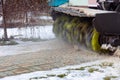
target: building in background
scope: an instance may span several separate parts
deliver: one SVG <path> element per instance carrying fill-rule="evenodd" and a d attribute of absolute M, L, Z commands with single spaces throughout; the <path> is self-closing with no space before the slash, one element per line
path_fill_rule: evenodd
<path fill-rule="evenodd" d="M 74 6 L 93 6 L 97 5 L 96 0 L 69 0 L 69 5 Z"/>

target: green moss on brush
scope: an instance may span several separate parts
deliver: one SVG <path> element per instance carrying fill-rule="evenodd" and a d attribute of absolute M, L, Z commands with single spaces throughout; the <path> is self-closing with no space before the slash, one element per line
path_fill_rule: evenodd
<path fill-rule="evenodd" d="M 91 42 L 93 51 L 100 52 L 101 48 L 99 42 L 98 38 L 99 40 L 99 33 L 94 29 L 92 38 Z"/>
<path fill-rule="evenodd" d="M 67 33 L 66 32 L 66 37 L 68 42 L 71 43 L 72 43 L 72 39 L 71 34 Z"/>
<path fill-rule="evenodd" d="M 91 25 L 92 27 L 90 20 L 86 20 L 85 18 L 76 17 L 72 17 L 65 15 L 60 15 L 62 16 L 58 16 L 54 23 L 54 25 L 53 32 L 57 35 L 55 36 L 61 37 L 67 41 L 68 42 L 74 44 L 86 44 L 86 40 L 87 38 L 85 37 L 87 33 L 88 27 L 89 29 Z M 97 50 L 101 47 L 97 46 L 96 42 L 96 38 L 100 37 L 98 36 L 92 39 L 92 45 L 93 43 L 92 47 L 95 48 L 92 50 Z M 91 41 L 90 39 L 88 46 L 89 44 L 90 46 L 88 47 L 91 47 Z"/>

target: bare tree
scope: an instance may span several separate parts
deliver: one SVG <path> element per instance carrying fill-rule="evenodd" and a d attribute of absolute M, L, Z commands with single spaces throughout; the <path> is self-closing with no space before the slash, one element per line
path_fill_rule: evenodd
<path fill-rule="evenodd" d="M 7 41 L 8 40 L 7 31 L 6 23 L 5 10 L 5 6 L 4 8 L 5 1 L 1 0 L 2 8 L 3 21 L 4 33 L 4 40 Z"/>
<path fill-rule="evenodd" d="M 32 12 L 36 11 L 43 12 L 48 11 L 49 7 L 47 3 L 47 0 L 1 0 L 2 7 L 3 19 L 4 33 L 4 39 L 7 40 L 8 40 L 7 31 L 7 27 L 10 27 L 11 21 L 15 21 L 17 19 L 18 20 L 22 18 L 26 20 L 26 25 L 28 21 L 27 22 L 28 18 L 27 20 L 27 14 L 28 12 Z M 22 24 L 17 24 L 20 25 Z M 18 25 L 13 25 L 16 26 Z"/>

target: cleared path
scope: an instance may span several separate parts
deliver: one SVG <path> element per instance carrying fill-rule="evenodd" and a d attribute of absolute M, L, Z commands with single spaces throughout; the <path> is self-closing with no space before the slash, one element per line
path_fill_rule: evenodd
<path fill-rule="evenodd" d="M 18 47 L 17 50 L 15 46 L 10 47 L 7 51 L 11 53 L 7 53 L 9 54 L 13 54 L 8 56 L 1 56 L 0 59 L 0 78 L 7 76 L 17 75 L 19 74 L 32 72 L 37 71 L 43 70 L 47 70 L 59 67 L 61 67 L 69 65 L 75 65 L 80 64 L 86 62 L 98 60 L 103 59 L 110 57 L 111 56 L 101 56 L 94 53 L 90 51 L 84 49 L 80 49 L 79 51 L 73 48 L 74 47 L 60 40 L 56 39 L 53 40 L 46 41 L 40 42 L 35 42 L 22 46 L 19 45 L 19 49 Z M 5 53 L 5 52 L 6 51 L 2 52 Z M 16 50 L 11 50 L 14 49 Z M 14 54 L 16 55 L 12 55 Z"/>

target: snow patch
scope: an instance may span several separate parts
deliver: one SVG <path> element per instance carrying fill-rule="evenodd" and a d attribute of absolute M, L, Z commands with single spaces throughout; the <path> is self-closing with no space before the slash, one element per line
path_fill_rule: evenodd
<path fill-rule="evenodd" d="M 3 17 L 1 15 L 0 18 L 0 24 L 2 24 Z"/>
<path fill-rule="evenodd" d="M 53 29 L 52 25 L 50 26 L 41 26 L 29 27 L 15 28 L 9 28 L 7 29 L 8 37 L 14 36 L 12 37 L 16 38 L 34 38 L 47 39 L 51 39 L 55 38 L 55 36 L 53 32 L 52 31 L 52 27 Z M 2 38 L 4 34 L 4 31 L 1 27 L 0 32 L 0 38 Z"/>
<path fill-rule="evenodd" d="M 52 20 L 52 17 L 48 16 L 41 16 L 38 18 L 45 20 Z"/>
<path fill-rule="evenodd" d="M 88 79 L 95 80 L 104 80 L 104 78 L 110 78 L 110 80 L 120 80 L 120 75 L 118 71 L 120 70 L 115 65 L 119 63 L 113 63 L 113 65 L 108 65 L 112 63 L 111 62 L 97 61 L 95 62 L 85 63 L 81 65 L 71 66 L 61 68 L 49 70 L 50 71 L 39 71 L 26 74 L 19 75 L 15 76 L 7 77 L 0 79 L 1 80 L 90 80 Z M 87 70 L 92 69 L 90 68 L 97 69 L 96 71 L 90 72 Z M 81 68 L 79 67 L 84 67 L 84 70 L 78 70 L 75 68 Z"/>

